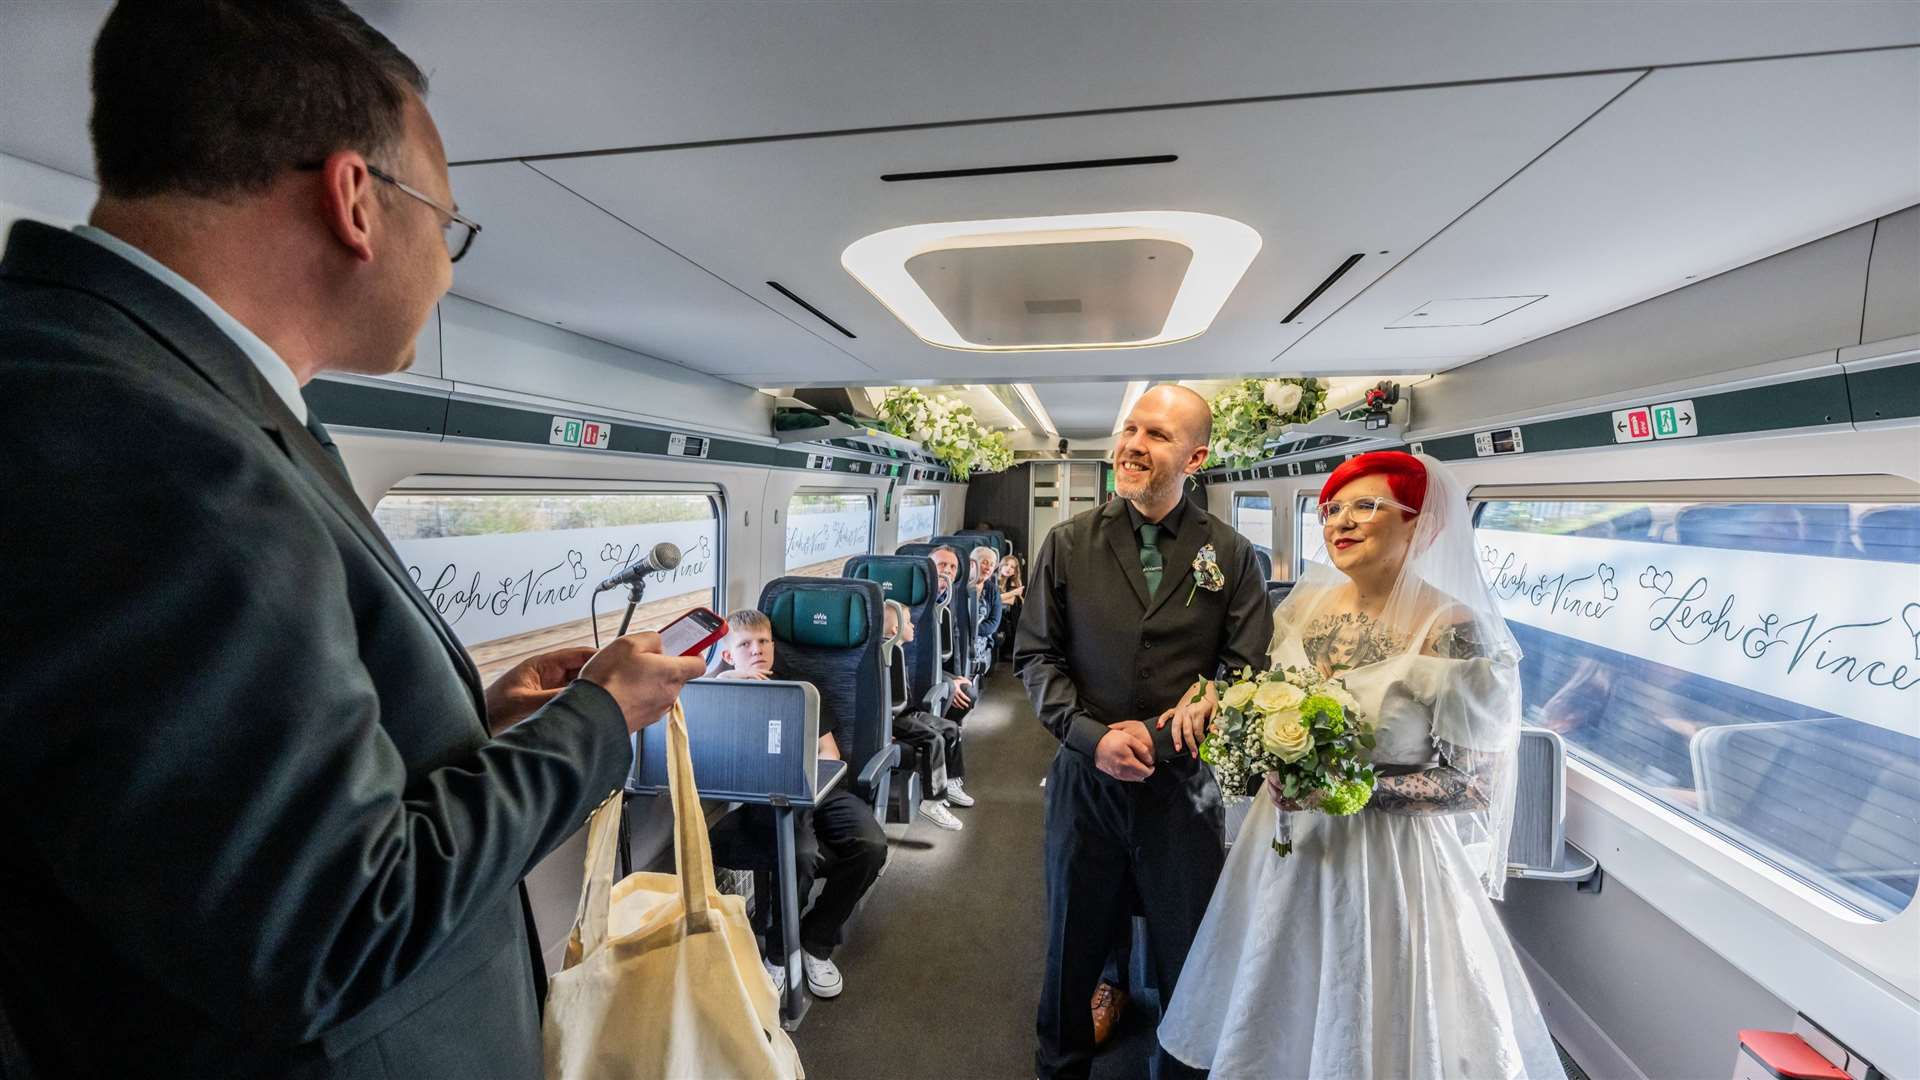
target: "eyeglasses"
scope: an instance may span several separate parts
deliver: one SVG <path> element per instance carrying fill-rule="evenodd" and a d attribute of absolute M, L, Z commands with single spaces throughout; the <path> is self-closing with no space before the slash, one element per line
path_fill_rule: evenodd
<path fill-rule="evenodd" d="M 425 204 L 446 216 L 447 220 L 441 224 L 443 239 L 451 262 L 456 263 L 468 252 L 475 238 L 482 229 L 481 225 L 431 197 L 409 184 L 369 164 L 368 172 L 378 179 L 393 185 L 405 194 Z M 296 166 L 300 171 L 318 171 L 324 163 L 312 163 Z"/>
<path fill-rule="evenodd" d="M 1318 518 L 1323 526 L 1329 524 L 1344 514 L 1353 522 L 1362 524 L 1372 522 L 1382 507 L 1393 507 L 1414 516 L 1419 513 L 1414 508 L 1385 497 L 1360 497 L 1344 503 L 1335 501 L 1320 503 L 1317 508 Z"/>

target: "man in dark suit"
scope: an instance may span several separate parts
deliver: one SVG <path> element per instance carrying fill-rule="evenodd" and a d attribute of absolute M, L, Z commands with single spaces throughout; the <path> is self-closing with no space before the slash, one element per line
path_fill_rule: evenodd
<path fill-rule="evenodd" d="M 0 539 L 0 601 L 10 660 L 0 691 L 0 836 L 9 862 L 0 896 L 0 1003 L 14 1039 L 0 1068 L 7 1077 L 536 1077 L 541 1069 L 538 959 L 520 879 L 627 776 L 631 732 L 658 718 L 701 662 L 661 656 L 653 635 L 533 658 L 483 690 L 470 659 L 409 578 L 362 503 L 298 388 L 320 371 L 399 371 L 466 241 L 417 67 L 337 0 L 120 5 L 95 44 L 92 128 L 102 192 L 88 227 L 70 233 L 23 221 L 11 233 L 0 269 L 0 480 L 13 510 Z"/>
<path fill-rule="evenodd" d="M 1094 1045 L 1090 1003 L 1112 943 L 1123 933 L 1135 897 L 1145 917 L 1161 1001 L 1169 999 L 1224 862 L 1221 797 L 1210 773 L 1194 756 L 1200 726 L 1194 712 L 1179 707 L 1220 667 L 1264 666 L 1273 624 L 1251 543 L 1182 495 L 1187 478 L 1205 463 L 1211 415 L 1204 398 L 1180 386 L 1162 385 L 1142 394 L 1124 423 L 1114 448 L 1117 499 L 1057 526 L 1045 539 L 1033 566 L 1013 658 L 1042 722 L 1063 742 L 1047 774 L 1046 845 L 1048 953 L 1037 1025 L 1036 1072 L 1044 1079 L 1088 1077 Z M 1161 1050 L 1154 1063 L 1155 1076 L 1184 1076 L 1192 1071 Z M 1194 563 L 1210 555 L 1224 574 L 1222 587 L 1195 574 Z"/>

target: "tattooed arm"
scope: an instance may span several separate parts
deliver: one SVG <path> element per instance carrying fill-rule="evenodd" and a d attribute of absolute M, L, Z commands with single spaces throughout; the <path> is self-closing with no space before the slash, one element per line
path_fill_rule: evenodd
<path fill-rule="evenodd" d="M 1377 778 L 1372 804 L 1384 812 L 1413 816 L 1447 814 L 1485 809 L 1488 799 L 1479 781 L 1481 763 L 1473 752 L 1456 750 L 1453 754 L 1443 754 L 1438 766 L 1418 772 Z M 1426 654 L 1452 660 L 1467 660 L 1486 655 L 1474 623 L 1461 612 L 1448 612 L 1457 618 L 1443 618 L 1428 638 L 1422 651 Z"/>
<path fill-rule="evenodd" d="M 1473 767 L 1474 754 L 1461 753 L 1443 758 L 1439 765 L 1419 772 L 1400 775 L 1378 776 L 1370 805 L 1383 812 L 1411 816 L 1448 814 L 1485 809 L 1488 804 Z"/>

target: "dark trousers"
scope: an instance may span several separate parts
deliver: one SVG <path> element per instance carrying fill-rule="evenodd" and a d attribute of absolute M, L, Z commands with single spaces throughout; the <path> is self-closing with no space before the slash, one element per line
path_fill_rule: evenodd
<path fill-rule="evenodd" d="M 941 798 L 946 781 L 963 779 L 965 772 L 959 724 L 919 709 L 900 714 L 894 721 L 893 729 L 896 740 L 906 745 L 913 756 L 921 776 L 922 789 L 926 798 L 935 799 Z"/>
<path fill-rule="evenodd" d="M 803 911 L 800 932 L 800 947 L 817 958 L 827 959 L 843 940 L 843 929 L 859 902 L 877 878 L 887 858 L 887 840 L 870 806 L 849 791 L 837 790 L 801 817 L 796 826 L 796 862 L 798 894 Z M 785 940 L 777 901 L 756 905 L 768 911 L 766 954 L 769 959 L 785 960 Z M 753 835 L 764 836 L 769 853 L 773 846 L 773 817 L 769 807 L 746 807 Z M 809 909 L 806 903 L 816 878 L 825 881 L 820 894 Z"/>
<path fill-rule="evenodd" d="M 1170 999 L 1224 863 L 1223 813 L 1217 788 L 1204 767 L 1189 757 L 1161 764 L 1146 782 L 1126 783 L 1098 771 L 1087 756 L 1063 747 L 1053 760 L 1047 782 L 1045 857 L 1048 929 L 1048 953 L 1037 1022 L 1036 1070 L 1042 1080 L 1089 1077 L 1094 1049 L 1090 1002 L 1116 939 L 1128 933 L 1131 882 L 1147 924 L 1152 965 L 1163 1005 Z M 1160 1079 L 1203 1075 L 1157 1049 L 1152 1075 Z"/>

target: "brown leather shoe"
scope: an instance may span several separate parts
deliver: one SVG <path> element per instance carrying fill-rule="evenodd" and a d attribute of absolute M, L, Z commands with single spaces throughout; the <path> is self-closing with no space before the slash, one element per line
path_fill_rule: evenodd
<path fill-rule="evenodd" d="M 1103 981 L 1098 986 L 1093 996 L 1091 1004 L 1095 1046 L 1104 1045 L 1110 1037 L 1115 1026 L 1129 998 L 1124 990 Z"/>

